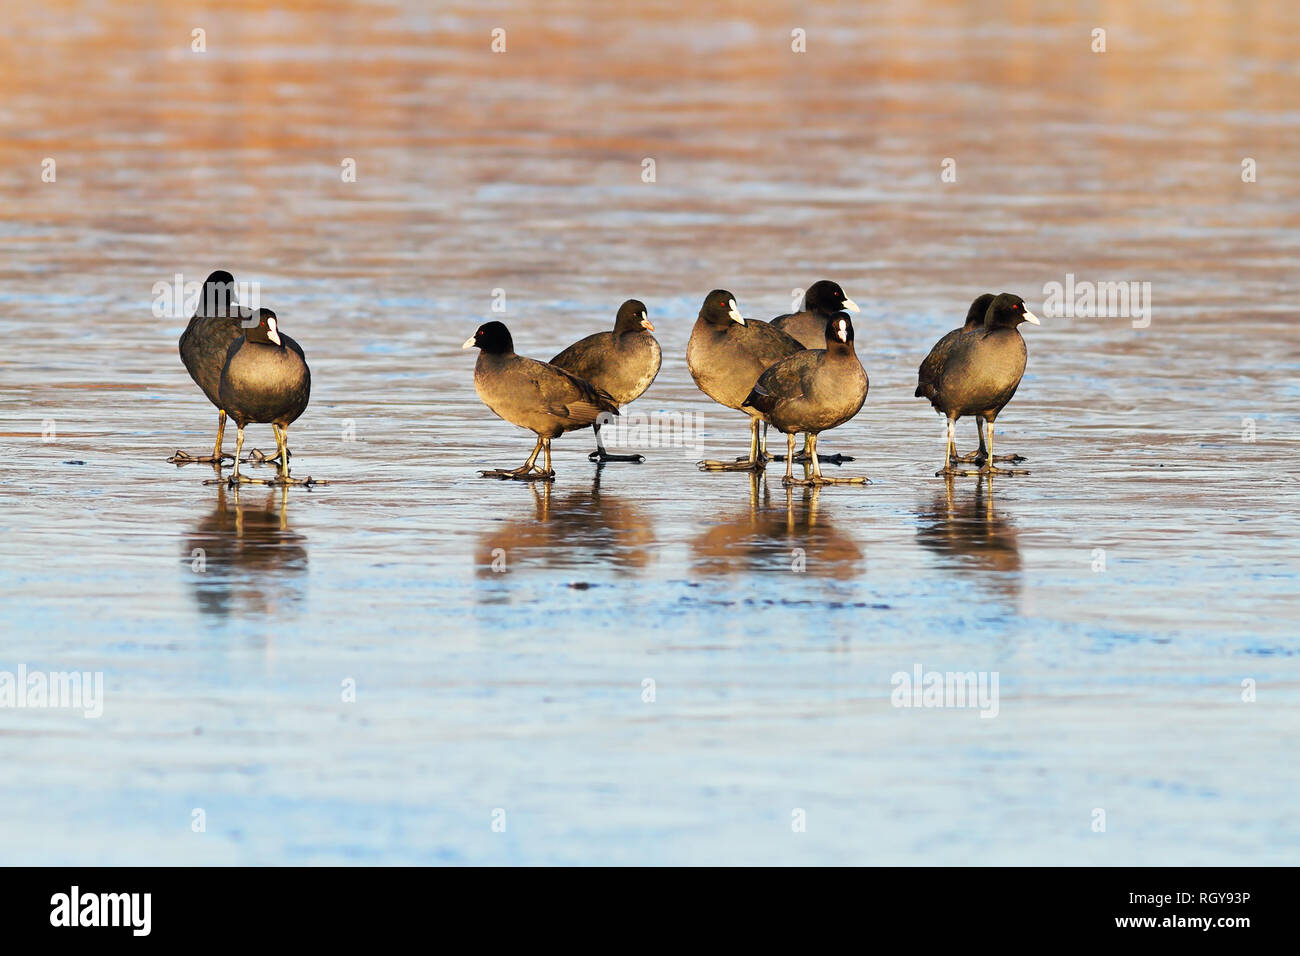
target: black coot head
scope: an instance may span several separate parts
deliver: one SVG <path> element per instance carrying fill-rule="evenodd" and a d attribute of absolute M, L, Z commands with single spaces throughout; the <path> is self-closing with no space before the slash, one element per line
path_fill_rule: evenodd
<path fill-rule="evenodd" d="M 614 331 L 617 335 L 640 331 L 654 331 L 654 326 L 649 322 L 646 306 L 640 300 L 630 299 L 622 304 L 617 313 Z"/>
<path fill-rule="evenodd" d="M 1014 327 L 1023 322 L 1040 325 L 1038 318 L 1026 308 L 1023 299 L 1017 295 L 1005 292 L 999 294 L 992 300 L 985 317 L 984 326 L 989 327 Z"/>
<path fill-rule="evenodd" d="M 229 305 L 233 298 L 234 288 L 234 279 L 232 274 L 224 270 L 218 270 L 211 273 L 205 281 L 202 291 L 202 299 L 200 306 L 207 315 L 216 316 L 223 316 L 227 314 Z"/>
<path fill-rule="evenodd" d="M 825 331 L 828 348 L 837 344 L 850 345 L 854 340 L 854 330 L 851 318 L 847 312 L 841 311 L 831 316 L 827 323 Z"/>
<path fill-rule="evenodd" d="M 805 311 L 828 313 L 837 313 L 843 310 L 856 312 L 860 311 L 859 307 L 845 294 L 839 284 L 829 280 L 820 280 L 812 285 L 805 294 L 804 303 Z"/>
<path fill-rule="evenodd" d="M 476 347 L 489 354 L 505 354 L 513 352 L 513 343 L 511 335 L 506 326 L 498 321 L 491 321 L 479 327 L 475 334 L 463 343 L 462 348 L 466 349 Z"/>
<path fill-rule="evenodd" d="M 246 341 L 282 346 L 282 342 L 278 332 L 278 321 L 274 312 L 268 309 L 262 308 L 256 311 L 249 322 L 245 327 L 244 332 Z"/>
<path fill-rule="evenodd" d="M 970 306 L 963 328 L 969 329 L 983 324 L 988 309 L 995 297 L 992 293 L 984 293 L 975 299 Z"/>
<path fill-rule="evenodd" d="M 741 315 L 733 294 L 726 290 L 714 290 L 706 297 L 699 313 L 699 317 L 716 326 L 726 327 L 730 323 L 734 322 L 742 326 L 746 323 Z"/>

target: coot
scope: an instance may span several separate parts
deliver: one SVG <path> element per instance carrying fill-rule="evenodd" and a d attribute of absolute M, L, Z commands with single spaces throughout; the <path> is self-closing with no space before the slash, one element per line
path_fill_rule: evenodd
<path fill-rule="evenodd" d="M 252 311 L 239 305 L 234 298 L 234 278 L 228 271 L 216 270 L 205 280 L 198 305 L 179 341 L 180 356 L 190 376 L 219 411 L 219 422 L 215 446 L 211 455 L 197 456 L 179 450 L 167 461 L 179 464 L 209 462 L 220 465 L 222 460 L 231 456 L 221 453 L 227 412 L 220 403 L 219 394 L 220 379 L 229 348 L 243 333 L 242 322 L 252 317 Z"/>
<path fill-rule="evenodd" d="M 845 311 L 830 317 L 824 329 L 825 348 L 801 351 L 776 363 L 762 374 L 744 402 L 744 406 L 756 409 L 769 423 L 788 436 L 784 485 L 861 484 L 868 482 L 864 477 L 827 478 L 822 475 L 816 451 L 818 434 L 846 422 L 856 415 L 864 403 L 869 387 L 868 377 L 855 352 L 853 323 Z M 807 466 L 813 474 L 802 480 L 793 479 L 792 472 L 795 435 L 801 432 L 807 434 Z"/>
<path fill-rule="evenodd" d="M 653 335 L 654 327 L 648 318 L 647 309 L 641 301 L 632 299 L 623 303 L 618 310 L 613 330 L 592 334 L 571 345 L 553 358 L 550 364 L 557 366 L 596 386 L 610 395 L 619 406 L 625 406 L 645 392 L 658 374 L 661 363 L 661 348 Z M 600 437 L 601 421 L 597 420 L 594 425 L 597 448 L 587 457 L 595 461 L 639 462 L 645 460 L 640 454 L 612 455 L 606 452 Z"/>
<path fill-rule="evenodd" d="M 704 393 L 724 406 L 745 411 L 751 416 L 751 444 L 748 458 L 729 463 L 705 460 L 699 466 L 706 470 L 754 470 L 764 467 L 767 458 L 765 448 L 760 447 L 761 414 L 753 408 L 741 408 L 759 376 L 776 362 L 804 349 L 797 340 L 766 322 L 743 318 L 737 308 L 734 295 L 725 290 L 713 290 L 705 299 L 692 332 L 687 349 L 687 364 L 694 381 Z"/>
<path fill-rule="evenodd" d="M 555 365 L 520 356 L 515 353 L 511 334 L 502 322 L 493 321 L 483 325 L 463 344 L 462 348 L 478 347 L 480 351 L 475 367 L 474 382 L 477 395 L 498 416 L 511 423 L 531 430 L 538 436 L 536 445 L 524 465 L 514 470 L 499 469 L 479 472 L 484 477 L 524 480 L 550 480 L 555 476 L 551 464 L 550 444 L 552 440 L 567 431 L 592 426 L 603 412 L 618 414 L 618 404 L 607 392 Z M 545 468 L 538 468 L 535 464 L 539 452 L 544 452 Z"/>
<path fill-rule="evenodd" d="M 999 469 L 993 463 L 993 424 L 998 414 L 1014 395 L 1024 372 L 1027 355 L 1026 347 L 1017 327 L 1024 322 L 1039 325 L 1039 320 L 1027 310 L 1020 296 L 1004 292 L 992 299 L 981 325 L 959 333 L 934 365 L 929 382 L 916 390 L 930 400 L 935 409 L 947 416 L 947 440 L 945 466 L 938 474 L 954 473 L 955 439 L 955 422 L 964 415 L 976 415 L 988 424 L 987 454 L 978 474 L 1028 474 L 1022 471 Z"/>
<path fill-rule="evenodd" d="M 824 334 L 829 319 L 844 310 L 856 313 L 861 310 L 843 291 L 837 283 L 829 280 L 819 280 L 806 290 L 801 312 L 775 317 L 770 324 L 795 338 L 807 349 L 824 349 L 827 343 Z"/>
<path fill-rule="evenodd" d="M 269 309 L 259 309 L 242 335 L 229 348 L 220 379 L 219 395 L 220 405 L 236 422 L 238 430 L 234 470 L 230 479 L 230 484 L 263 482 L 240 474 L 239 467 L 245 428 L 248 423 L 272 423 L 276 437 L 280 469 L 278 476 L 266 484 L 314 484 L 313 479 L 290 478 L 287 445 L 287 427 L 302 415 L 309 402 L 311 379 L 303 350 L 295 340 L 279 331 L 276 314 Z"/>
<path fill-rule="evenodd" d="M 962 334 L 982 326 L 985 314 L 994 297 L 993 293 L 984 293 L 976 298 L 970 306 L 963 327 L 948 332 L 935 344 L 918 370 L 918 385 L 914 396 L 929 398 L 933 396 L 938 375 L 948 354 Z M 978 451 L 961 456 L 955 456 L 953 460 L 957 462 L 982 462 L 986 452 L 982 417 L 976 417 L 980 447 Z"/>

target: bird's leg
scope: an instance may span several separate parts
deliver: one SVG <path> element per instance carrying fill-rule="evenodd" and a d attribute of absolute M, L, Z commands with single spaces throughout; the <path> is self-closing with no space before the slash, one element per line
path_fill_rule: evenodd
<path fill-rule="evenodd" d="M 795 433 L 787 433 L 787 443 L 786 468 L 783 483 L 787 488 L 795 483 L 792 474 L 792 468 L 795 456 L 794 453 Z"/>
<path fill-rule="evenodd" d="M 602 442 L 600 433 L 601 425 L 599 421 L 593 424 L 598 449 L 588 455 L 589 460 L 599 462 L 626 462 L 641 463 L 645 461 L 645 457 L 639 454 L 619 455 L 612 455 L 607 452 Z"/>
<path fill-rule="evenodd" d="M 533 450 L 524 465 L 519 468 L 512 470 L 501 469 L 480 471 L 480 476 L 497 478 L 529 481 L 534 480 L 550 480 L 554 476 L 549 467 L 550 452 L 549 447 L 549 440 L 545 440 L 539 435 Z M 548 467 L 544 470 L 535 468 L 535 461 L 545 445 L 546 451 L 546 459 Z"/>
<path fill-rule="evenodd" d="M 833 455 L 823 455 L 819 453 L 819 462 L 840 465 L 846 462 L 855 461 L 854 457 L 837 453 Z M 808 439 L 812 436 L 807 436 L 805 442 L 805 447 L 802 454 L 805 458 L 810 453 L 808 447 Z M 815 446 L 816 442 L 811 442 Z"/>
<path fill-rule="evenodd" d="M 194 463 L 212 463 L 219 468 L 223 460 L 232 457 L 222 453 L 222 446 L 225 426 L 227 415 L 225 410 L 219 409 L 219 419 L 218 430 L 212 455 L 206 456 L 193 456 L 179 449 L 166 461 L 179 465 Z"/>
<path fill-rule="evenodd" d="M 288 425 L 281 426 L 272 422 L 277 444 L 277 456 L 266 461 L 279 461 L 279 473 L 276 478 L 270 480 L 267 484 L 276 485 L 301 485 L 310 486 L 324 482 L 315 480 L 310 476 L 304 479 L 292 478 L 289 473 L 289 461 L 291 457 L 287 447 L 287 439 Z"/>
<path fill-rule="evenodd" d="M 223 408 L 219 412 L 219 420 L 218 431 L 214 447 L 213 456 L 219 464 L 223 457 L 232 457 L 223 455 L 222 446 L 227 415 Z"/>
<path fill-rule="evenodd" d="M 804 454 L 797 457 L 794 453 L 794 432 L 787 435 L 788 449 L 786 475 L 783 480 L 783 485 L 788 488 L 795 486 L 817 486 L 819 473 L 816 468 L 815 442 L 811 433 L 805 433 L 804 446 Z M 801 479 L 794 478 L 791 473 L 792 462 L 797 458 L 801 459 L 805 476 Z"/>
<path fill-rule="evenodd" d="M 824 460 L 816 452 L 818 436 L 809 432 L 807 439 L 808 462 L 812 470 L 812 477 L 808 484 L 815 486 L 827 484 L 864 484 L 869 483 L 869 479 L 865 477 L 838 477 L 828 478 L 823 475 L 820 468 L 820 461 Z"/>
<path fill-rule="evenodd" d="M 848 462 L 855 460 L 853 457 L 838 453 L 834 455 L 822 455 L 820 459 L 821 462 L 839 465 Z M 803 447 L 795 457 L 795 462 L 806 463 L 808 459 L 810 440 L 810 436 L 806 435 Z M 778 461 L 783 460 L 784 456 L 778 455 L 772 459 Z"/>
<path fill-rule="evenodd" d="M 279 428 L 276 424 L 272 423 L 275 431 L 277 443 L 277 453 L 273 456 L 268 456 L 259 449 L 253 449 L 247 459 L 243 459 L 245 463 L 260 464 L 276 463 L 284 467 L 291 455 L 287 447 L 287 442 L 281 442 Z"/>
<path fill-rule="evenodd" d="M 994 456 L 988 460 L 1014 463 L 1018 463 L 1028 460 L 1017 454 Z M 991 453 L 991 447 L 993 431 L 993 421 L 987 421 L 987 427 L 989 438 L 989 447 Z M 983 427 L 981 429 L 981 452 L 984 452 L 984 446 Z M 980 420 L 982 426 L 984 421 L 982 416 Z"/>
<path fill-rule="evenodd" d="M 962 473 L 952 467 L 955 460 L 955 420 L 949 416 L 946 420 L 947 435 L 945 453 L 945 466 L 934 474 L 937 476 L 944 476 Z"/>
<path fill-rule="evenodd" d="M 244 428 L 239 426 L 237 432 L 237 443 L 234 464 L 234 469 L 228 480 L 229 486 L 236 487 L 241 483 L 260 484 L 265 484 L 265 480 L 249 478 L 239 472 L 240 457 L 244 440 Z"/>
<path fill-rule="evenodd" d="M 977 451 L 962 455 L 956 455 L 955 440 L 952 450 L 951 464 L 966 463 L 983 464 L 987 455 L 984 432 L 984 419 L 982 415 L 975 415 L 979 440 L 979 447 Z"/>
<path fill-rule="evenodd" d="M 751 438 L 750 451 L 748 457 L 742 457 L 735 459 L 738 462 L 743 462 L 747 464 L 756 460 L 761 446 L 758 432 L 759 424 L 759 419 L 751 417 Z"/>
<path fill-rule="evenodd" d="M 751 431 L 750 454 L 748 458 L 737 459 L 733 462 L 725 462 L 714 460 L 704 460 L 697 463 L 698 468 L 707 471 L 753 471 L 762 470 L 765 466 L 765 460 L 759 457 L 759 429 L 760 419 L 751 416 Z"/>
<path fill-rule="evenodd" d="M 992 462 L 999 460 L 1016 460 L 1014 455 L 1007 458 L 998 459 L 993 453 L 994 430 L 990 421 L 988 429 L 988 457 L 977 474 L 984 475 L 1027 475 L 1031 472 L 1026 470 L 997 468 Z"/>

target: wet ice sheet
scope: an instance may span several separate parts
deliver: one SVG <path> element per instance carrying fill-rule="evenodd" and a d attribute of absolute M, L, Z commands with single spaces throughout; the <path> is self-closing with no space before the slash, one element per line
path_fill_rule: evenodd
<path fill-rule="evenodd" d="M 6 862 L 1295 862 L 1296 494 L 1295 178 L 1275 172 L 1295 154 L 1293 16 L 1277 9 L 1226 41 L 1227 4 L 1192 22 L 1158 8 L 1110 13 L 1110 53 L 1088 52 L 1091 23 L 997 6 L 844 5 L 793 24 L 786 6 L 747 6 L 744 16 L 650 5 L 637 12 L 567 8 L 543 22 L 522 7 L 431 15 L 384 5 L 319 12 L 212 14 L 206 60 L 188 54 L 185 15 L 69 4 L 62 17 L 20 13 L 5 56 L 0 305 L 1 669 L 104 671 L 105 715 L 0 709 Z M 747 316 L 788 312 L 792 287 L 832 276 L 864 307 L 857 342 L 873 384 L 864 413 L 822 443 L 854 454 L 872 486 L 786 493 L 778 479 L 696 473 L 694 449 L 654 449 L 643 466 L 588 464 L 589 435 L 559 439 L 553 489 L 481 481 L 474 469 L 521 463 L 532 443 L 477 403 L 464 341 L 502 287 L 519 351 L 541 357 L 608 323 L 623 297 L 647 301 L 666 361 L 641 410 L 703 414 L 705 454 L 743 454 L 745 419 L 710 404 L 691 384 L 682 356 L 700 298 L 717 285 L 734 290 Z M 296 469 L 335 481 L 313 490 L 227 492 L 161 459 L 209 444 L 216 419 L 175 358 L 182 319 L 151 319 L 152 283 L 220 266 L 256 282 L 312 362 L 313 404 L 291 433 Z M 1027 332 L 1030 370 L 998 427 L 998 449 L 1028 455 L 1028 479 L 938 481 L 942 421 L 911 394 L 916 363 L 979 290 L 1013 289 L 1031 302 L 1064 276 L 1152 282 L 1152 325 L 1134 330 L 1130 318 L 1052 319 Z M 999 673 L 1000 712 L 891 707 L 892 674 L 924 669 Z M 497 20 L 509 23 L 509 53 L 487 52 Z M 809 30 L 808 56 L 786 53 L 793 26 Z M 1260 161 L 1259 182 L 1240 182 L 1242 156 Z M 39 159 L 58 159 L 58 182 L 39 182 Z M 939 183 L 942 158 L 957 158 L 958 183 Z M 339 181 L 341 158 L 358 159 L 357 183 Z M 792 809 L 808 811 L 807 833 L 791 834 Z M 640 181 L 644 157 L 657 158 L 656 183 Z"/>

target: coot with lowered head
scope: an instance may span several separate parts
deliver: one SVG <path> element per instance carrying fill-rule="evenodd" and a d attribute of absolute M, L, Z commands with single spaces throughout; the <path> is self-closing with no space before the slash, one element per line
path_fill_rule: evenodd
<path fill-rule="evenodd" d="M 243 323 L 253 316 L 252 310 L 240 306 L 234 299 L 234 277 L 226 270 L 216 270 L 204 281 L 196 311 L 179 339 L 180 356 L 191 378 L 219 411 L 218 431 L 212 455 L 195 456 L 178 449 L 168 461 L 178 464 L 208 462 L 218 465 L 229 456 L 221 452 L 227 412 L 220 402 L 219 393 L 220 379 L 230 345 L 243 336 Z"/>

